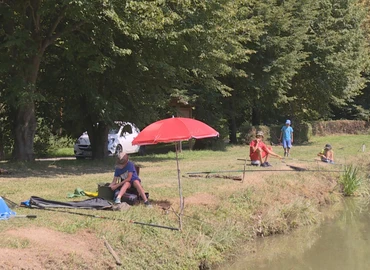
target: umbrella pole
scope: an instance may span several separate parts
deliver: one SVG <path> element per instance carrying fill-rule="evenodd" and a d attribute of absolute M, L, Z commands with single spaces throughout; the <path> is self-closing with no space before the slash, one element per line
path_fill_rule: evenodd
<path fill-rule="evenodd" d="M 182 215 L 184 207 L 184 203 L 182 193 L 181 180 L 180 175 L 180 171 L 178 157 L 178 145 L 179 144 L 175 143 L 176 161 L 177 165 L 178 183 L 179 192 L 180 204 L 179 222 L 179 227 L 181 232 L 182 230 Z"/>

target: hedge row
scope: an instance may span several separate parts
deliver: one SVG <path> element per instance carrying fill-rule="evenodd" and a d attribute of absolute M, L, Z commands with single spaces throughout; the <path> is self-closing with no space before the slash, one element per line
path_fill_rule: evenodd
<path fill-rule="evenodd" d="M 333 121 L 317 121 L 309 123 L 308 122 L 292 123 L 292 126 L 294 130 L 294 143 L 301 144 L 309 141 L 312 135 L 319 136 L 323 136 L 337 134 L 364 134 L 369 133 L 370 127 L 370 123 L 366 121 L 354 120 L 337 120 Z M 241 143 L 248 143 L 255 138 L 256 131 L 261 129 L 264 133 L 265 141 L 272 144 L 278 144 L 280 136 L 282 125 L 266 126 L 262 125 L 260 126 L 253 126 L 248 129 L 245 134 L 241 134 Z"/>
<path fill-rule="evenodd" d="M 317 136 L 321 136 L 339 134 L 364 134 L 369 133 L 370 123 L 366 121 L 356 120 L 337 120 L 335 121 L 317 121 L 311 123 L 312 127 L 312 134 Z"/>

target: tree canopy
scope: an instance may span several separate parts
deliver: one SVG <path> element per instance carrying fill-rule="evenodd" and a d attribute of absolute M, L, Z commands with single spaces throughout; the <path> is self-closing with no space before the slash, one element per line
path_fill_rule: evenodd
<path fill-rule="evenodd" d="M 85 1 L 69 0 L 65 1 L 49 0 L 14 1 L 5 0 L 0 2 L 0 154 L 10 148 L 15 160 L 34 160 L 34 137 L 40 125 L 48 126 L 51 132 L 76 137 L 87 129 L 92 145 L 94 158 L 105 158 L 108 127 L 116 120 L 132 121 L 142 128 L 156 120 L 172 115 L 174 110 L 169 105 L 172 98 L 193 104 L 195 117 L 212 125 L 233 143 L 237 143 L 237 132 L 243 124 L 267 124 L 276 123 L 288 117 L 301 121 L 324 119 L 368 117 L 366 81 L 368 76 L 369 52 L 369 19 L 367 11 L 370 3 L 366 0 L 235 0 L 199 1 L 187 0 L 141 0 L 111 1 L 101 0 Z"/>

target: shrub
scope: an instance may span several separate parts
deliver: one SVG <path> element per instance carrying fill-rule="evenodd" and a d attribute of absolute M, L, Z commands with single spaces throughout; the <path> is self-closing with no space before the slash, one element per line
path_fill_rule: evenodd
<path fill-rule="evenodd" d="M 355 134 L 364 133 L 368 132 L 370 125 L 370 123 L 366 121 L 358 120 L 337 120 L 335 121 L 318 121 L 312 122 L 312 131 L 314 135 L 322 136 L 334 134 L 339 134 L 343 133 L 348 134 Z"/>
<path fill-rule="evenodd" d="M 240 137 L 239 142 L 243 144 L 249 144 L 249 142 L 255 138 L 256 131 L 261 130 L 264 132 L 264 141 L 268 143 L 270 142 L 278 145 L 279 141 L 280 135 L 283 124 L 279 125 L 266 126 L 260 125 L 262 126 L 252 126 L 248 123 L 244 123 L 240 129 Z M 312 135 L 312 127 L 309 123 L 305 122 L 296 123 L 292 126 L 294 130 L 294 143 L 301 143 L 308 142 Z"/>
<path fill-rule="evenodd" d="M 271 141 L 270 128 L 270 127 L 262 125 L 256 126 L 252 126 L 250 123 L 246 122 L 242 124 L 240 128 L 240 133 L 239 142 L 242 144 L 249 144 L 255 137 L 257 131 L 263 131 L 264 135 L 264 139 L 265 143 Z"/>
<path fill-rule="evenodd" d="M 299 144 L 301 143 L 308 142 L 312 136 L 312 126 L 310 123 L 304 122 L 299 122 L 294 128 L 294 142 Z"/>
<path fill-rule="evenodd" d="M 343 194 L 346 196 L 350 196 L 355 194 L 354 193 L 358 190 L 362 183 L 362 178 L 358 175 L 359 171 L 359 169 L 358 168 L 351 165 L 344 167 L 344 171 L 340 178 L 339 182 L 341 186 Z"/>
<path fill-rule="evenodd" d="M 57 149 L 66 148 L 73 148 L 74 140 L 66 136 L 61 136 L 53 134 L 52 130 L 50 127 L 43 123 L 42 119 L 38 119 L 38 128 L 35 135 L 34 140 L 34 152 L 37 157 L 43 157 L 48 156 L 49 152 Z"/>

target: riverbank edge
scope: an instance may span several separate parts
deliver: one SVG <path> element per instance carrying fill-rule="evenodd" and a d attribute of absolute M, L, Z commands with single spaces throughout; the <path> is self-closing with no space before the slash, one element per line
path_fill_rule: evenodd
<path fill-rule="evenodd" d="M 277 216 L 276 215 L 268 216 L 272 213 L 276 213 L 276 209 L 281 209 L 281 205 L 279 206 L 270 204 L 264 209 L 264 213 L 257 208 L 254 210 L 259 214 L 258 219 L 244 224 L 253 230 L 249 237 L 238 238 L 232 247 L 225 252 L 222 262 L 213 263 L 209 263 L 205 260 L 201 261 L 198 269 L 203 270 L 215 269 L 219 270 L 226 269 L 234 261 L 240 259 L 241 251 L 241 246 L 243 251 L 242 255 L 256 253 L 254 242 L 258 239 L 275 235 L 287 235 L 295 229 L 314 225 L 319 226 L 326 218 L 334 218 L 338 209 L 344 202 L 345 197 L 341 190 L 339 182 L 340 174 L 336 175 L 327 175 L 320 179 L 322 185 L 324 183 L 325 189 L 318 188 L 312 191 L 308 197 L 302 190 L 298 187 L 296 195 L 303 200 L 303 205 L 310 205 L 310 220 L 301 216 L 306 216 L 302 211 L 303 208 L 296 208 L 294 212 Z M 369 178 L 362 182 L 360 189 L 353 197 L 364 198 L 370 188 L 370 183 Z M 300 187 L 306 186 L 307 182 L 300 182 Z M 263 183 L 260 187 L 261 188 L 267 184 Z M 296 215 L 293 223 L 292 216 Z M 293 203 L 289 202 L 286 206 Z M 281 219 L 282 215 L 286 218 Z M 313 183 L 314 186 L 319 183 Z M 265 181 L 268 178 L 264 177 Z"/>

